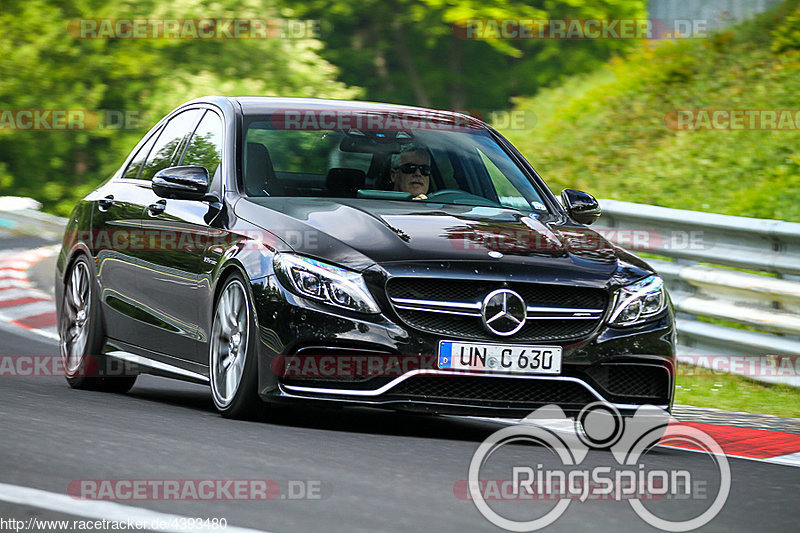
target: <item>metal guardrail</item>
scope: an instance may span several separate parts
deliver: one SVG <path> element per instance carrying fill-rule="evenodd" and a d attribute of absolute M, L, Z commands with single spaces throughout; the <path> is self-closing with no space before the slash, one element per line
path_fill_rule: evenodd
<path fill-rule="evenodd" d="M 67 222 L 66 218 L 51 215 L 40 211 L 41 204 L 29 198 L 17 197 L 0 197 L 0 231 L 18 235 L 38 236 L 48 240 L 61 241 Z"/>
<path fill-rule="evenodd" d="M 610 240 L 637 253 L 644 252 L 658 255 L 664 259 L 646 259 L 664 279 L 678 315 L 679 353 L 694 361 L 707 360 L 696 356 L 800 356 L 800 223 L 703 213 L 609 200 L 600 200 L 603 212 L 595 227 Z M 795 367 L 788 375 L 756 375 L 751 377 L 772 382 L 786 382 L 800 387 L 800 374 Z"/>
<path fill-rule="evenodd" d="M 781 2 L 781 0 L 648 0 L 648 19 L 663 21 L 663 26 L 654 28 L 657 38 L 663 37 L 662 31 L 686 31 L 686 23 L 694 21 L 701 24 L 704 31 L 716 31 L 750 18 Z"/>

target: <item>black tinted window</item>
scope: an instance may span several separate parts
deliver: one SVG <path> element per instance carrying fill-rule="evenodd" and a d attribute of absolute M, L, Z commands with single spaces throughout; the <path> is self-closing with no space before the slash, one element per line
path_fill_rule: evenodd
<path fill-rule="evenodd" d="M 196 165 L 205 167 L 208 171 L 210 176 L 214 175 L 220 163 L 222 153 L 223 131 L 222 121 L 219 116 L 215 113 L 208 111 L 202 119 L 191 140 L 187 150 L 181 163 L 183 165 Z"/>
<path fill-rule="evenodd" d="M 137 178 L 142 165 L 159 135 L 158 131 L 152 135 L 150 137 L 146 143 L 141 147 L 129 164 L 124 174 L 123 178 L 133 179 Z"/>
<path fill-rule="evenodd" d="M 203 111 L 199 110 L 191 110 L 179 114 L 172 118 L 160 134 L 148 157 L 139 179 L 151 180 L 155 173 L 174 164 L 177 160 L 177 153 L 184 140 L 193 130 Z"/>

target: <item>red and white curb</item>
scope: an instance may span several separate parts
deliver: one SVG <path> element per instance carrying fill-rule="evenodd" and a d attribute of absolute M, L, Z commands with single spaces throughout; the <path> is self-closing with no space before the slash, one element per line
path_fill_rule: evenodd
<path fill-rule="evenodd" d="M 758 461 L 788 466 L 800 467 L 800 435 L 786 432 L 685 421 L 680 422 L 676 421 L 669 426 L 686 426 L 698 429 L 708 434 L 719 444 L 727 457 Z M 683 444 L 679 446 L 663 445 L 687 450 L 702 451 L 687 444 Z"/>
<path fill-rule="evenodd" d="M 786 466 L 800 467 L 800 435 L 786 432 L 677 420 L 673 418 L 670 422 L 667 434 L 681 435 L 680 426 L 696 428 L 706 433 L 720 445 L 726 457 L 757 461 Z M 534 423 L 545 427 L 554 432 L 568 433 L 574 435 L 576 423 L 570 419 L 538 420 L 530 422 L 524 420 L 477 417 L 468 417 L 472 419 L 511 425 Z M 659 444 L 663 448 L 679 449 L 691 452 L 707 453 L 706 451 L 685 443 L 677 444 Z"/>
<path fill-rule="evenodd" d="M 28 270 L 35 264 L 58 253 L 60 245 L 54 245 L 31 250 L 11 250 L 0 252 L 0 320 L 29 331 L 34 334 L 53 340 L 58 340 L 55 304 L 53 296 L 35 287 L 28 277 Z"/>

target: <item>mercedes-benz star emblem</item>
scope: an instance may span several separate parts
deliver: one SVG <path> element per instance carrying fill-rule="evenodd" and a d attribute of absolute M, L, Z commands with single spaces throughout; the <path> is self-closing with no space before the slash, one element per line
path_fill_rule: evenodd
<path fill-rule="evenodd" d="M 489 293 L 484 299 L 481 313 L 483 324 L 490 332 L 500 336 L 509 336 L 519 331 L 525 323 L 527 311 L 525 302 L 520 295 L 510 289 L 499 289 Z"/>

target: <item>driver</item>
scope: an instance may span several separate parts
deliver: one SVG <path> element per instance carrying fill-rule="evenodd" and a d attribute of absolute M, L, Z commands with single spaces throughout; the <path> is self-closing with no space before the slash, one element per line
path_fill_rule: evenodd
<path fill-rule="evenodd" d="M 410 193 L 415 201 L 426 199 L 429 188 L 431 171 L 429 154 L 426 148 L 418 144 L 411 143 L 402 147 L 400 154 L 392 154 L 392 167 L 390 176 L 395 190 Z"/>

